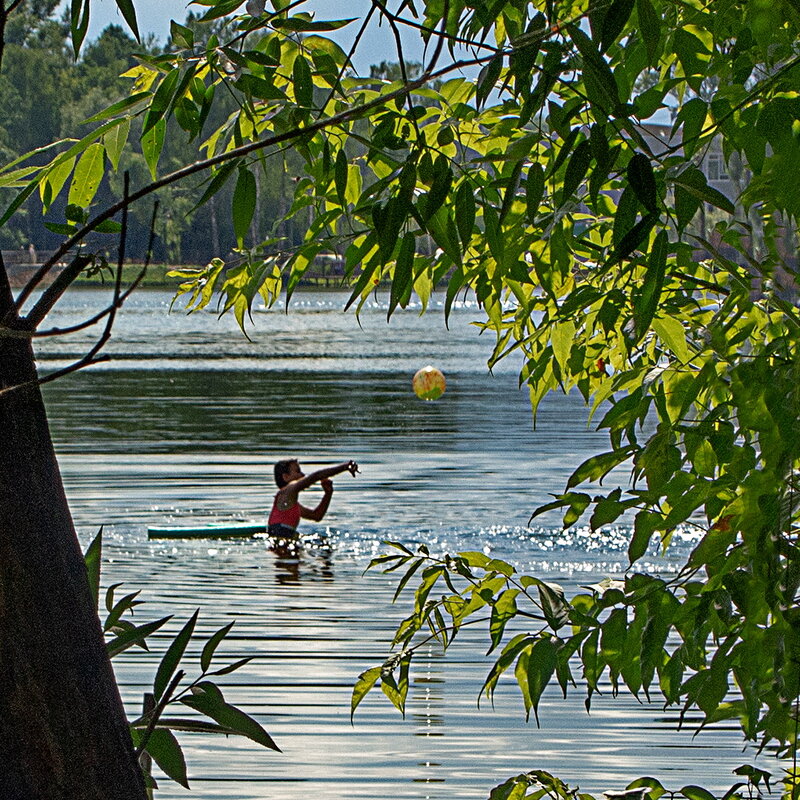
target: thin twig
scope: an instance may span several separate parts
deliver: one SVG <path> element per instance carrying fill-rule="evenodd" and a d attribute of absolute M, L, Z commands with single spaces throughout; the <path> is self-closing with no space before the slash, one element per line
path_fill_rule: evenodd
<path fill-rule="evenodd" d="M 12 336 L 17 335 L 24 337 L 43 338 L 67 335 L 82 331 L 95 325 L 111 313 L 114 308 L 122 305 L 139 284 L 144 276 L 141 272 L 128 288 L 120 295 L 118 303 L 114 302 L 87 320 L 69 327 L 61 328 L 56 327 L 43 331 L 16 331 L 12 329 L 0 329 L 0 336 L 8 335 Z"/>
<path fill-rule="evenodd" d="M 65 328 L 54 328 L 44 331 L 16 331 L 12 329 L 0 329 L 0 336 L 7 335 L 17 335 L 39 338 L 67 335 L 92 327 L 117 308 L 121 308 L 129 296 L 139 285 L 145 276 L 151 260 L 155 233 L 155 224 L 159 202 L 155 201 L 151 221 L 148 243 L 145 260 L 140 271 L 127 289 L 115 296 L 114 302 L 90 318 L 73 326 Z"/>
<path fill-rule="evenodd" d="M 152 253 L 158 206 L 158 201 L 154 204 L 145 263 L 135 279 L 125 291 L 121 291 L 121 278 L 127 234 L 127 212 L 123 209 L 122 238 L 119 253 L 115 286 L 114 299 L 110 306 L 91 319 L 63 331 L 53 330 L 50 335 L 73 332 L 87 328 L 108 316 L 107 322 L 103 333 L 89 352 L 81 359 L 68 366 L 38 378 L 0 390 L 0 397 L 17 390 L 45 384 L 87 367 L 110 361 L 110 356 L 98 357 L 98 353 L 110 338 L 116 311 L 121 308 L 127 298 L 138 286 L 146 275 Z M 5 331 L 0 330 L 0 334 L 11 335 L 12 328 Z M 125 196 L 128 192 L 128 183 L 126 179 L 125 188 Z M 31 332 L 21 332 L 31 336 Z"/>
<path fill-rule="evenodd" d="M 140 742 L 135 752 L 137 760 L 144 751 L 161 716 L 167 704 L 170 702 L 172 695 L 180 682 L 185 676 L 184 670 L 178 670 L 156 706 L 150 713 L 150 718 L 147 727 L 142 735 Z"/>
<path fill-rule="evenodd" d="M 128 205 L 122 209 L 122 226 L 116 271 L 112 308 L 107 318 L 105 329 L 97 346 L 98 350 L 110 339 L 112 329 L 120 303 L 122 275 L 125 257 L 128 227 Z M 129 172 L 125 170 L 123 180 L 123 200 L 129 196 L 130 183 Z"/>
<path fill-rule="evenodd" d="M 355 54 L 362 37 L 363 36 L 375 10 L 375 5 L 372 5 L 364 20 L 342 65 L 333 86 L 326 99 L 319 110 L 320 116 L 335 95 L 337 87 L 341 92 L 341 81 L 349 64 L 353 70 L 355 68 L 352 59 Z"/>
<path fill-rule="evenodd" d="M 0 390 L 0 398 L 19 390 L 40 386 L 87 367 L 110 361 L 110 356 L 102 356 L 98 358 L 90 359 L 85 357 L 64 368 L 55 371 L 41 378 L 32 379 L 19 384 Z"/>
<path fill-rule="evenodd" d="M 402 42 L 399 30 L 396 23 L 394 15 L 389 13 L 385 5 L 379 0 L 371 0 L 373 9 L 377 7 L 387 20 L 394 37 L 401 77 L 403 83 L 408 83 L 408 77 Z M 413 102 L 410 93 L 405 98 L 410 111 L 413 109 Z M 413 125 L 419 136 L 419 127 L 417 119 L 412 115 Z"/>

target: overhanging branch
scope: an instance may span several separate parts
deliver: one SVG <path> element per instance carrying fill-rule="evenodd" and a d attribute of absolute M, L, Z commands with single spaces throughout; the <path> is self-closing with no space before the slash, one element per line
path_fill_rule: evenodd
<path fill-rule="evenodd" d="M 375 109 L 407 95 L 431 81 L 457 70 L 481 64 L 491 59 L 495 55 L 457 61 L 436 71 L 436 61 L 441 51 L 444 39 L 440 39 L 430 66 L 422 75 L 395 90 L 379 96 L 359 106 L 297 128 L 256 141 L 186 166 L 152 182 L 105 209 L 63 243 L 37 271 L 21 291 L 16 301 L 16 313 L 62 257 L 105 221 L 111 219 L 128 206 L 160 189 L 216 166 L 266 148 L 292 141 L 304 136 L 350 122 Z M 65 281 L 67 286 L 78 276 L 66 271 L 56 290 L 46 292 L 35 304 L 24 320 L 27 327 L 37 326 L 46 315 L 63 292 Z"/>

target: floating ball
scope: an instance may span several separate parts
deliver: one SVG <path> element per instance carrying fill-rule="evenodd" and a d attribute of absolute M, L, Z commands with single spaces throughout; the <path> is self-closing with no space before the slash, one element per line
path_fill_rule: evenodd
<path fill-rule="evenodd" d="M 436 400 L 445 392 L 446 382 L 444 375 L 440 370 L 429 365 L 416 372 L 412 381 L 413 390 L 420 399 L 427 400 Z"/>

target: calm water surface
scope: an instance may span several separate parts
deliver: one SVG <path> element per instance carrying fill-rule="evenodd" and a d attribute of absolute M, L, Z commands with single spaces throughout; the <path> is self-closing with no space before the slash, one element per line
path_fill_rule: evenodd
<path fill-rule="evenodd" d="M 83 542 L 105 525 L 104 583 L 144 590 L 140 620 L 175 614 L 166 631 L 175 633 L 196 607 L 202 609 L 199 627 L 207 635 L 235 618 L 237 623 L 221 653 L 222 662 L 252 655 L 248 666 L 220 680 L 226 696 L 262 722 L 284 752 L 265 751 L 247 740 L 182 735 L 194 798 L 420 799 L 485 798 L 492 786 L 519 772 L 544 768 L 588 792 L 622 788 L 632 776 L 653 775 L 674 789 L 693 782 L 720 789 L 732 785 L 731 769 L 751 758 L 733 730 L 675 731 L 675 714 L 627 696 L 598 698 L 587 716 L 580 688 L 565 702 L 556 691 L 546 693 L 540 712 L 542 728 L 526 722 L 511 678 L 496 693 L 494 706 L 475 702 L 489 667 L 481 631 L 456 644 L 445 658 L 434 648 L 418 657 L 405 720 L 378 694 L 366 698 L 350 725 L 349 696 L 358 673 L 381 662 L 409 602 L 390 605 L 396 578 L 363 571 L 386 539 L 427 544 L 436 552 L 482 549 L 572 589 L 625 569 L 625 531 L 561 533 L 557 518 L 544 517 L 528 528 L 531 510 L 560 491 L 577 463 L 605 447 L 604 437 L 587 425 L 587 412 L 578 396 L 549 398 L 533 427 L 526 393 L 519 390 L 514 362 L 486 371 L 492 340 L 470 324 L 480 313 L 469 303 L 456 309 L 446 330 L 439 309 L 420 317 L 418 308 L 396 314 L 389 326 L 380 299 L 356 317 L 340 313 L 346 296 L 335 293 L 303 293 L 288 313 L 259 309 L 245 339 L 230 319 L 168 311 L 170 296 L 148 290 L 134 295 L 119 318 L 109 347 L 113 362 L 50 384 L 45 394 L 67 490 Z M 355 458 L 363 469 L 358 478 L 340 477 L 324 524 L 304 524 L 305 542 L 297 553 L 275 552 L 265 540 L 148 542 L 146 526 L 262 519 L 273 495 L 271 464 L 294 454 L 308 467 Z M 128 652 L 115 662 L 124 698 L 132 714 L 139 708 L 169 636 L 155 637 L 155 655 Z M 99 333 L 88 330 L 66 340 L 46 339 L 38 350 L 43 371 L 78 358 Z M 435 404 L 418 401 L 410 391 L 411 375 L 429 362 L 445 371 L 447 394 Z M 94 312 L 105 298 L 98 290 L 80 290 L 67 298 L 53 323 L 64 326 Z M 187 798 L 190 793 L 163 778 L 158 798 Z"/>

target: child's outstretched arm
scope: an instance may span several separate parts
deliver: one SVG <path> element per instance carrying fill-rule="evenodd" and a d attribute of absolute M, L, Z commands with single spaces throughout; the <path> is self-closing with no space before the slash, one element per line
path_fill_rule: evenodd
<path fill-rule="evenodd" d="M 358 465 L 355 461 L 351 460 L 334 466 L 320 469 L 291 482 L 278 491 L 282 501 L 281 507 L 287 507 L 297 502 L 299 493 L 315 483 L 329 480 L 334 476 L 349 471 L 354 477 L 359 471 Z"/>
<path fill-rule="evenodd" d="M 313 472 L 291 483 L 293 488 L 298 492 L 316 483 L 333 477 L 347 471 L 354 477 L 359 471 L 358 465 L 355 461 L 351 460 L 334 466 L 320 469 Z"/>

